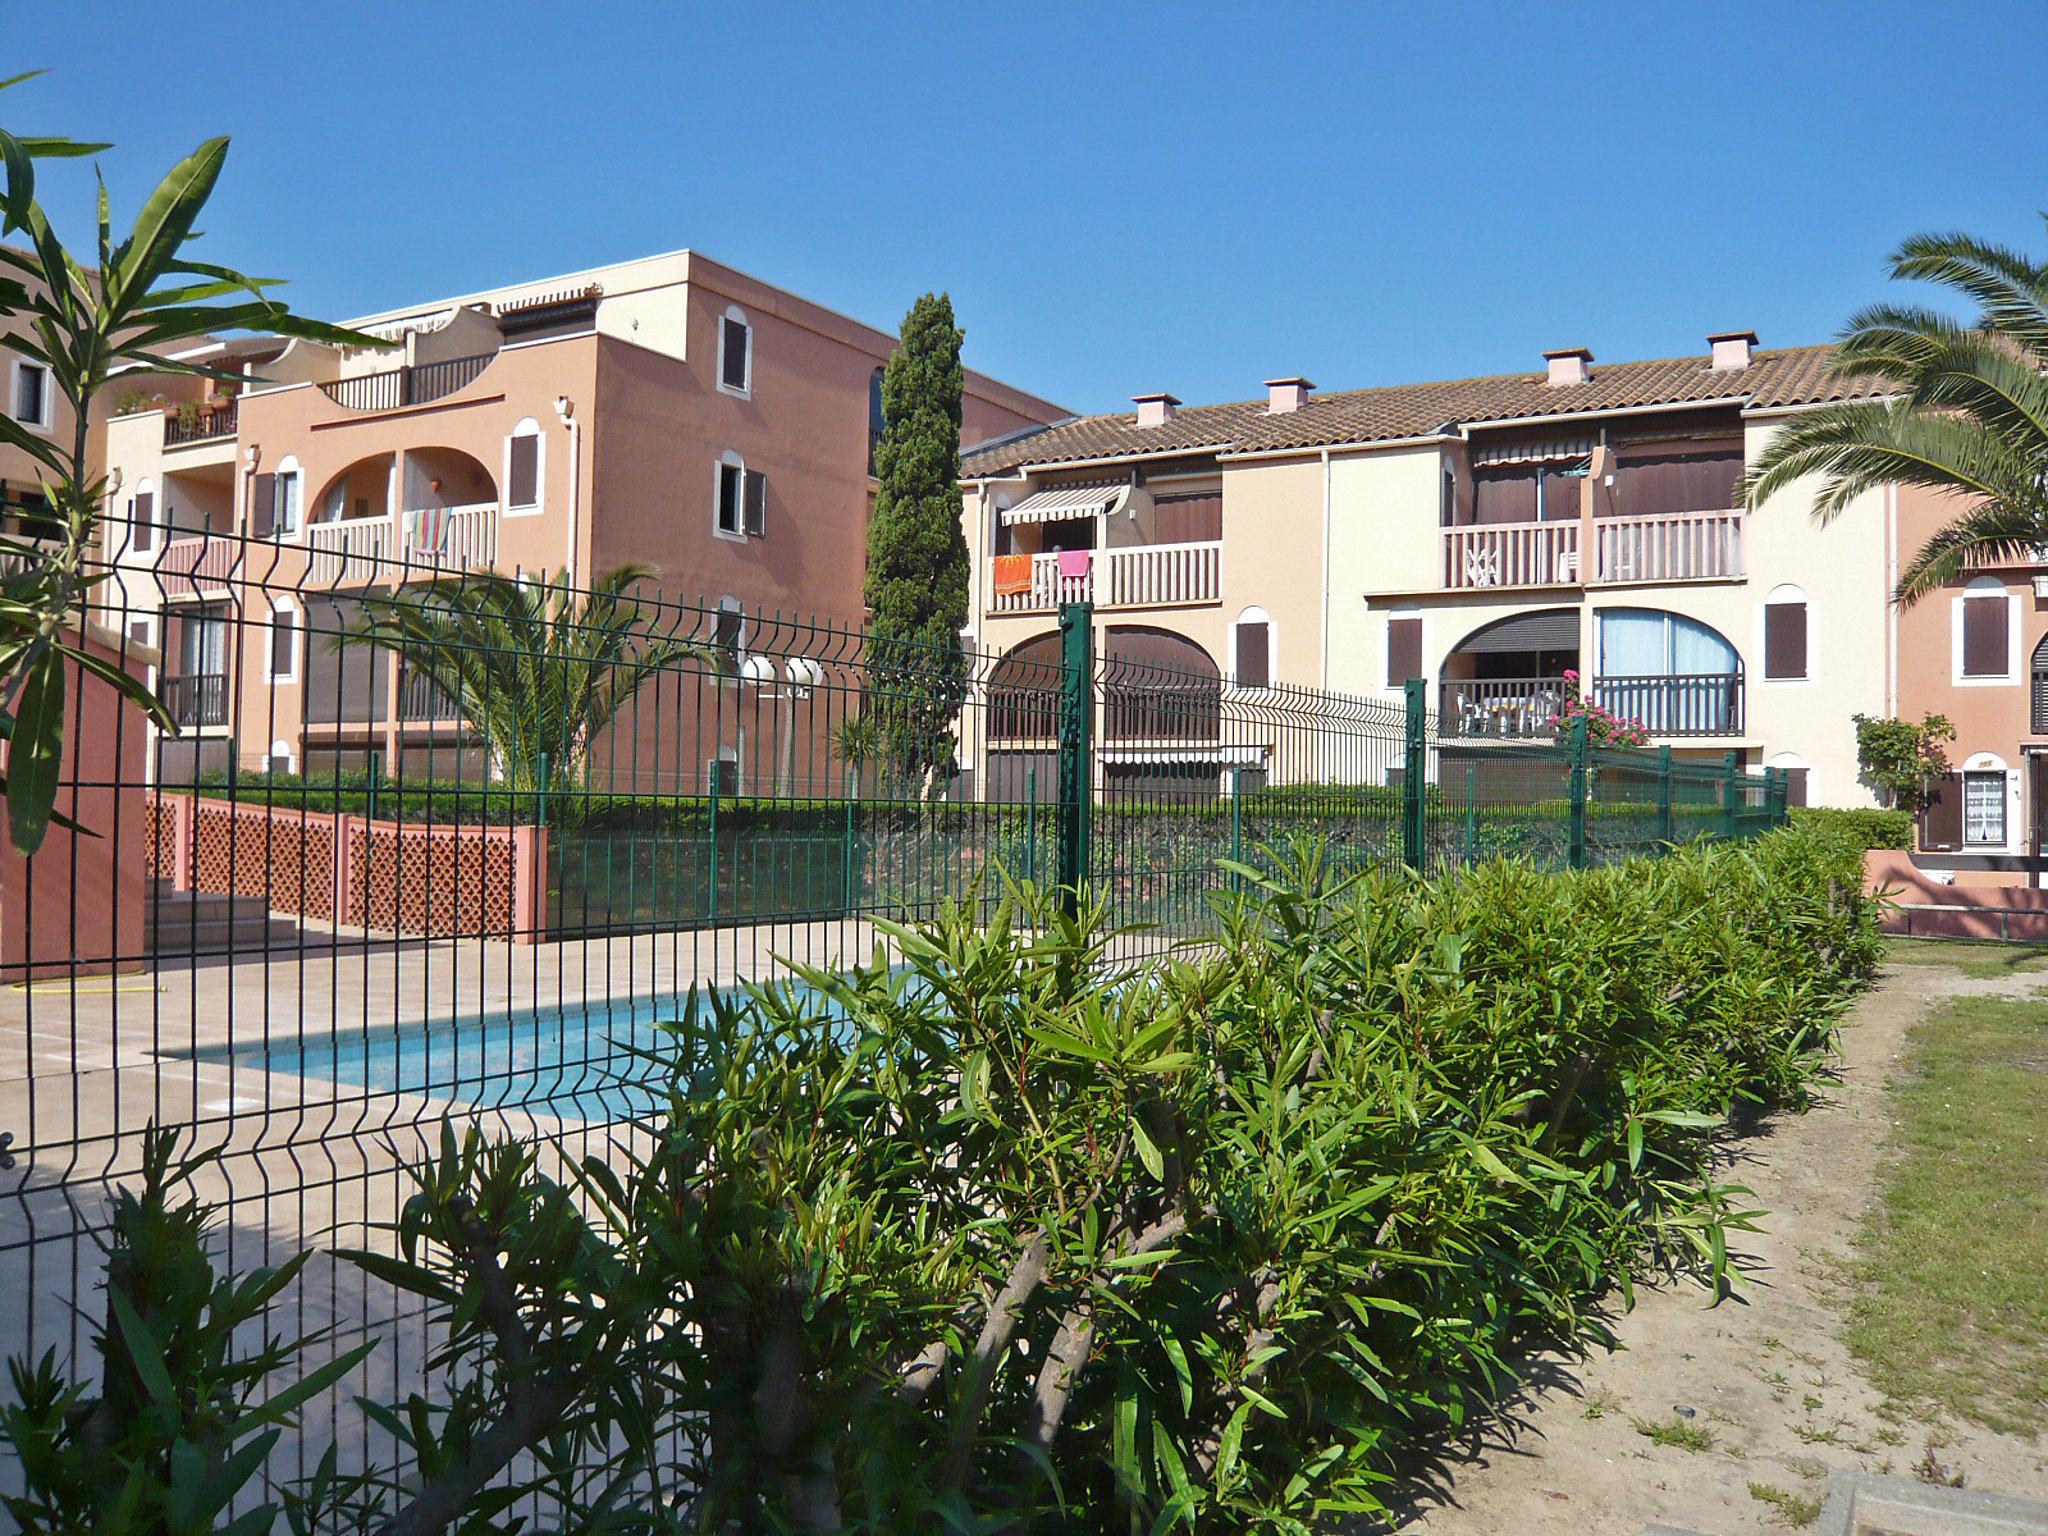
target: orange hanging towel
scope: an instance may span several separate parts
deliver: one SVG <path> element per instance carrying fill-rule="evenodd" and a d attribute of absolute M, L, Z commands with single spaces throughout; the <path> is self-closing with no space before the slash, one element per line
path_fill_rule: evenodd
<path fill-rule="evenodd" d="M 1016 595 L 1030 592 L 1032 588 L 1032 571 L 1033 557 L 1029 554 L 997 555 L 994 559 L 994 590 L 997 595 Z"/>

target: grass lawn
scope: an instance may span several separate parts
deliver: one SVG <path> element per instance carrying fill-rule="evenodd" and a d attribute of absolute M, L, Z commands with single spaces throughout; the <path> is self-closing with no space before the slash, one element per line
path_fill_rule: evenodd
<path fill-rule="evenodd" d="M 1887 941 L 1887 957 L 1893 964 L 1939 965 L 1954 966 L 1973 979 L 1993 979 L 2018 973 L 2048 972 L 2048 945 L 2006 943 L 1951 939 L 1893 938 Z"/>
<path fill-rule="evenodd" d="M 1867 1362 L 1878 1387 L 1896 1398 L 1932 1403 L 1997 1430 L 2026 1433 L 2048 1427 L 2048 1129 L 2048 1003 L 1974 998 L 1954 1001 L 1917 1026 L 1909 1036 L 1905 1069 L 1892 1089 L 1892 1154 L 1880 1200 L 1859 1238 L 1858 1293 L 1852 1305 L 1847 1342 Z M 1927 945 L 1977 951 L 1977 945 Z"/>

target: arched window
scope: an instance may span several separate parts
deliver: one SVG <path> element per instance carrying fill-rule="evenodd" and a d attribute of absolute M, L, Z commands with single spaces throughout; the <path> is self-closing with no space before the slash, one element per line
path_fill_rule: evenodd
<path fill-rule="evenodd" d="M 1811 676 L 1811 627 L 1808 600 L 1802 588 L 1789 584 L 1776 587 L 1766 597 L 1762 611 L 1764 676 L 1768 681 L 1805 680 Z"/>
<path fill-rule="evenodd" d="M 872 370 L 869 383 L 868 471 L 870 476 L 877 474 L 877 453 L 886 425 L 883 401 L 884 368 L 878 366 Z"/>
<path fill-rule="evenodd" d="M 2048 733 L 2048 635 L 2034 649 L 2031 660 L 2031 728 L 2034 733 Z"/>
<path fill-rule="evenodd" d="M 284 775 L 293 773 L 296 769 L 295 756 L 289 743 L 281 738 L 271 743 L 267 760 L 268 770 L 274 774 Z"/>
<path fill-rule="evenodd" d="M 1810 767 L 1802 757 L 1793 752 L 1781 752 L 1771 756 L 1765 767 L 1782 771 L 1787 782 L 1787 806 L 1805 807 L 1811 802 Z"/>
<path fill-rule="evenodd" d="M 1609 608 L 1598 613 L 1598 663 L 1591 690 L 1595 700 L 1624 719 L 1639 722 L 1654 734 L 1718 735 L 1741 730 L 1743 669 L 1736 648 L 1714 628 L 1688 617 L 1659 610 Z"/>
<path fill-rule="evenodd" d="M 505 441 L 504 483 L 506 487 L 506 515 L 538 514 L 543 508 L 545 438 L 537 421 L 528 416 L 520 420 Z"/>
<path fill-rule="evenodd" d="M 272 601 L 271 628 L 266 657 L 266 677 L 271 682 L 297 682 L 301 631 L 297 607 L 290 597 L 280 596 Z"/>
<path fill-rule="evenodd" d="M 721 391 L 744 398 L 750 397 L 752 377 L 751 326 L 744 312 L 738 306 L 729 306 L 721 317 L 719 325 L 719 364 L 718 387 Z"/>
<path fill-rule="evenodd" d="M 989 672 L 989 736 L 996 739 L 1050 741 L 1057 735 L 1062 664 L 1061 636 L 1048 632 L 1025 641 L 1008 651 Z"/>
<path fill-rule="evenodd" d="M 2017 626 L 2014 613 L 2017 603 L 1998 578 L 1986 576 L 1973 579 L 1953 602 L 1953 643 L 1954 681 L 1962 685 L 2011 682 L 2016 656 Z"/>
<path fill-rule="evenodd" d="M 737 675 L 745 636 L 745 623 L 742 605 L 737 598 L 728 595 L 720 598 L 715 609 L 712 643 L 720 670 L 729 675 Z"/>
<path fill-rule="evenodd" d="M 285 455 L 274 470 L 251 476 L 249 514 L 252 535 L 261 538 L 293 539 L 298 536 L 302 519 L 302 471 L 296 456 Z"/>
<path fill-rule="evenodd" d="M 1272 653 L 1273 627 L 1271 618 L 1263 608 L 1249 607 L 1240 613 L 1231 633 L 1231 674 L 1238 687 L 1266 689 L 1272 683 Z"/>
<path fill-rule="evenodd" d="M 1213 660 L 1199 644 L 1171 631 L 1134 626 L 1111 626 L 1098 672 L 1104 701 L 1104 735 L 1107 740 L 1215 741 L 1220 731 L 1221 676 Z"/>
<path fill-rule="evenodd" d="M 153 551 L 156 542 L 157 522 L 156 496 L 153 480 L 146 477 L 138 481 L 133 496 L 129 498 L 127 510 L 128 526 L 125 530 L 114 530 L 117 541 L 125 533 L 131 551 L 138 554 Z"/>

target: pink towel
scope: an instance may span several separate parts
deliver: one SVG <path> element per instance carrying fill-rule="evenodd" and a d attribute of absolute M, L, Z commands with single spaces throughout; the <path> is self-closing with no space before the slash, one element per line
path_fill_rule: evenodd
<path fill-rule="evenodd" d="M 1061 550 L 1058 555 L 1058 574 L 1064 580 L 1085 579 L 1090 573 L 1092 562 L 1092 550 Z"/>

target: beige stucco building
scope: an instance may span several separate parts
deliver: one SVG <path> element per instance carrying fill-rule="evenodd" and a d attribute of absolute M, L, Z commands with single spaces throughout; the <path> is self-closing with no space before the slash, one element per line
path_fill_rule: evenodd
<path fill-rule="evenodd" d="M 1886 712 L 1894 667 L 1889 591 L 1897 536 L 1884 497 L 1869 496 L 1827 527 L 1813 521 L 1810 488 L 1794 488 L 1753 514 L 1737 506 L 1736 484 L 1786 415 L 1855 392 L 1828 372 L 1828 347 L 1761 350 L 1751 333 L 1722 333 L 1694 357 L 1600 366 L 1583 348 L 1547 354 L 1534 372 L 1319 396 L 1302 378 L 1269 380 L 1265 399 L 1186 409 L 1168 395 L 1138 396 L 1136 412 L 1055 425 L 964 455 L 965 529 L 975 558 L 977 635 L 993 651 L 1043 657 L 1059 601 L 1092 600 L 1099 652 L 1214 674 L 1248 714 L 1300 684 L 1392 710 L 1420 677 L 1447 747 L 1548 738 L 1559 703 L 1577 689 L 1678 754 L 1787 770 L 1795 802 L 1871 804 L 1857 771 L 1851 716 Z M 1172 744 L 1184 781 L 1224 788 L 1231 771 L 1319 778 L 1328 764 L 1281 762 L 1283 743 Z M 999 785 L 1014 763 L 1043 765 L 1042 743 L 995 743 L 985 772 Z"/>

